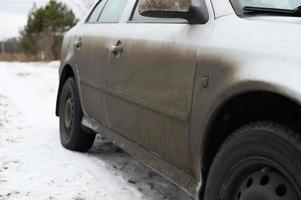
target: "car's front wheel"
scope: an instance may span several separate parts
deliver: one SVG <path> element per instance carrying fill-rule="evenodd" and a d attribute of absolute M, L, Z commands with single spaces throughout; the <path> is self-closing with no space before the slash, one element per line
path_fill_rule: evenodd
<path fill-rule="evenodd" d="M 284 127 L 274 123 L 265 122 L 250 124 L 236 131 L 223 145 L 213 162 L 208 177 L 205 192 L 205 200 L 301 200 L 301 143 L 299 135 L 290 129 Z"/>
<path fill-rule="evenodd" d="M 61 144 L 66 148 L 70 150 L 78 151 L 83 152 L 89 150 L 93 144 L 95 139 L 95 134 L 87 128 L 83 127 L 81 123 L 83 115 L 81 107 L 80 100 L 77 87 L 74 78 L 69 78 L 65 83 L 62 90 L 60 97 L 59 109 L 60 123 L 60 134 Z"/>

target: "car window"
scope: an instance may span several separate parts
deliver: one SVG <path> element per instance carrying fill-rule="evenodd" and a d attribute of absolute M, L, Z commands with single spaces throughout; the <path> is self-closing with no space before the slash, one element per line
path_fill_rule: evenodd
<path fill-rule="evenodd" d="M 104 9 L 103 10 L 99 19 L 99 22 L 106 23 L 115 23 L 119 22 L 119 20 L 122 14 L 127 2 L 127 0 L 108 0 L 106 4 Z"/>
<path fill-rule="evenodd" d="M 133 12 L 131 19 L 132 22 L 149 22 L 166 23 L 185 23 L 188 21 L 184 19 L 179 19 L 171 18 L 173 19 L 167 18 L 159 18 L 147 17 L 140 15 L 139 10 L 139 5 L 144 1 L 142 0 L 137 0 L 136 7 L 135 5 L 135 10 Z"/>
<path fill-rule="evenodd" d="M 301 0 L 239 0 L 241 4 L 243 7 L 246 6 L 261 7 L 270 8 L 287 9 L 294 9 L 299 6 L 301 5 Z"/>
<path fill-rule="evenodd" d="M 87 21 L 89 23 L 94 23 L 98 22 L 99 17 L 102 11 L 105 4 L 106 0 L 101 0 L 103 1 L 99 1 L 99 2 L 95 7 L 91 13 Z"/>

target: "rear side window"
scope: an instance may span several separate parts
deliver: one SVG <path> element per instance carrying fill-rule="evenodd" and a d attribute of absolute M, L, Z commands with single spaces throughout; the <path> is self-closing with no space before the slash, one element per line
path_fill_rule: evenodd
<path fill-rule="evenodd" d="M 103 0 L 99 2 L 94 9 L 90 15 L 87 21 L 89 23 L 97 23 L 101 13 L 105 4 L 106 0 Z"/>
<path fill-rule="evenodd" d="M 103 10 L 99 19 L 99 22 L 104 23 L 115 23 L 119 22 L 119 20 L 122 14 L 127 2 L 127 0 L 108 0 L 106 4 L 104 9 Z"/>

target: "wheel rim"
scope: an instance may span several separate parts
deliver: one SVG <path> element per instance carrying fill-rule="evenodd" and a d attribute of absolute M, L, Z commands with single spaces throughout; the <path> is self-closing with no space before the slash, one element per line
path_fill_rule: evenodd
<path fill-rule="evenodd" d="M 258 170 L 243 180 L 240 185 L 236 192 L 234 192 L 234 200 L 288 200 L 299 199 L 297 193 L 290 183 L 287 178 L 276 169 L 267 168 L 263 168 Z"/>
<path fill-rule="evenodd" d="M 227 177 L 224 182 L 223 186 L 220 192 L 221 198 L 223 200 L 229 199 L 232 200 L 297 200 L 301 199 L 300 190 L 294 180 L 284 169 L 274 162 L 269 160 L 265 158 L 254 157 L 252 158 L 247 158 L 240 162 L 231 169 Z"/>
<path fill-rule="evenodd" d="M 64 111 L 64 123 L 66 131 L 66 136 L 68 137 L 70 135 L 72 127 L 73 111 L 73 101 L 71 95 L 69 95 L 65 102 Z"/>

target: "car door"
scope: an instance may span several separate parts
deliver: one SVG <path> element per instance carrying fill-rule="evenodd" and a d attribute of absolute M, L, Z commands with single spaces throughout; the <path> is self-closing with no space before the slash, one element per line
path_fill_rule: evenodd
<path fill-rule="evenodd" d="M 80 86 L 82 99 L 84 110 L 88 116 L 107 126 L 109 125 L 106 109 L 106 103 L 105 95 L 107 86 L 108 68 L 110 49 L 112 40 L 112 36 L 116 33 L 120 16 L 119 14 L 123 8 L 125 4 L 115 5 L 113 0 L 101 0 L 96 5 L 86 21 L 82 24 L 78 30 L 78 34 L 75 43 L 75 52 L 80 80 Z M 125 0 L 121 0 L 121 2 L 125 2 Z"/>
<path fill-rule="evenodd" d="M 107 104 L 110 122 L 112 129 L 177 167 L 190 174 L 189 141 L 189 124 L 198 51 L 201 43 L 208 29 L 207 25 L 191 25 L 181 19 L 158 19 L 142 17 L 138 12 L 136 5 L 134 13 L 129 22 L 120 24 L 119 31 L 115 35 L 113 41 L 122 50 L 122 54 L 111 54 L 110 59 L 110 65 L 108 85 Z"/>

